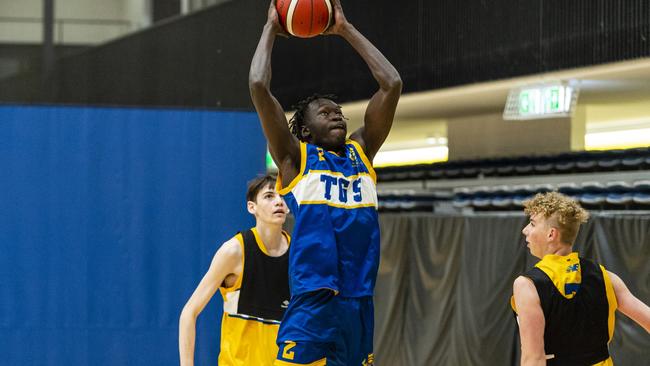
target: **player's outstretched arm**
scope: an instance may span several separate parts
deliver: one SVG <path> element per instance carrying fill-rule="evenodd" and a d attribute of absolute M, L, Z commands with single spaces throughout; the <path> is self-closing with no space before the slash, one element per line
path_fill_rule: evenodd
<path fill-rule="evenodd" d="M 402 88 L 402 83 L 399 73 L 394 67 L 376 47 L 352 25 L 346 19 L 341 6 L 340 0 L 332 0 L 334 15 L 334 23 L 326 33 L 331 34 L 337 34 L 346 39 L 367 64 L 373 76 L 379 85 L 379 89 L 370 99 L 364 117 L 364 126 L 352 134 L 351 138 L 360 143 L 369 159 L 372 160 L 389 134 Z"/>
<path fill-rule="evenodd" d="M 521 276 L 515 280 L 513 287 L 513 292 L 518 320 L 521 345 L 521 366 L 546 366 L 546 361 L 544 342 L 545 318 L 541 307 L 540 300 L 534 285 L 528 278 Z"/>
<path fill-rule="evenodd" d="M 608 271 L 608 274 L 611 280 L 614 290 L 619 310 L 645 329 L 650 334 L 650 307 L 642 302 L 631 293 L 623 281 L 615 274 Z"/>
<path fill-rule="evenodd" d="M 194 358 L 196 327 L 196 320 L 209 301 L 228 275 L 234 273 L 241 264 L 243 254 L 239 242 L 236 238 L 232 238 L 221 246 L 213 258 L 210 267 L 191 296 L 181 312 L 179 324 L 179 342 L 180 366 L 194 366 Z"/>
<path fill-rule="evenodd" d="M 300 161 L 300 147 L 298 139 L 291 134 L 283 109 L 270 90 L 272 72 L 271 65 L 271 58 L 273 46 L 277 35 L 286 35 L 279 23 L 278 16 L 275 6 L 275 1 L 271 1 L 268 13 L 268 17 L 251 63 L 249 75 L 249 88 L 252 100 L 261 122 L 263 130 L 269 144 L 269 149 L 272 157 L 279 169 L 282 176 L 283 182 L 290 182 L 298 173 L 298 168 Z"/>

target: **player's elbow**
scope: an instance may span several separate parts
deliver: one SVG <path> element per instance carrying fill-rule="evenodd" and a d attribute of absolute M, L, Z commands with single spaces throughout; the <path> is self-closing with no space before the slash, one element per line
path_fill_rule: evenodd
<path fill-rule="evenodd" d="M 179 320 L 181 324 L 189 322 L 195 322 L 199 314 L 198 309 L 193 306 L 189 304 L 186 304 L 183 308 L 180 315 L 180 319 Z"/>
<path fill-rule="evenodd" d="M 250 82 L 249 83 L 249 92 L 253 101 L 256 101 L 258 97 L 266 94 L 270 92 L 264 83 L 260 81 L 252 81 Z"/>
<path fill-rule="evenodd" d="M 254 73 L 249 74 L 249 89 L 251 94 L 258 93 L 262 91 L 268 90 L 268 86 L 266 81 L 265 78 L 261 77 L 261 76 Z"/>
<path fill-rule="evenodd" d="M 402 80 L 399 74 L 395 74 L 393 78 L 390 79 L 389 86 L 393 89 L 397 89 L 401 91 L 403 84 Z"/>
<path fill-rule="evenodd" d="M 250 75 L 248 85 L 249 83 L 249 88 L 252 92 L 255 89 L 265 88 L 264 83 L 262 79 L 254 75 Z"/>
<path fill-rule="evenodd" d="M 389 92 L 400 93 L 402 89 L 403 85 L 402 79 L 398 73 L 395 73 L 395 75 L 392 75 L 386 82 L 386 88 Z"/>

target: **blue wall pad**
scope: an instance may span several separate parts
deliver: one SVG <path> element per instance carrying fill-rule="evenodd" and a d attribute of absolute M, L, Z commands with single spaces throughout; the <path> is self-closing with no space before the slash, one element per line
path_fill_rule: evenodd
<path fill-rule="evenodd" d="M 256 175 L 264 172 L 266 144 L 255 113 L 242 112 L 56 107 L 0 106 L 0 365 L 178 365 L 177 330 L 180 311 L 209 265 L 213 254 L 221 243 L 255 222 L 245 210 L 245 183 Z M 196 364 L 217 364 L 221 303 L 218 298 L 209 304 L 198 322 Z"/>

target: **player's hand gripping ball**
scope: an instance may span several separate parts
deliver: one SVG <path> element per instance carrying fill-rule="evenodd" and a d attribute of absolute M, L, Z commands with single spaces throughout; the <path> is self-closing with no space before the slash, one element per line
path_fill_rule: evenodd
<path fill-rule="evenodd" d="M 322 34 L 329 26 L 332 20 L 333 10 L 330 0 L 276 0 L 276 7 L 282 27 L 291 35 L 302 38 L 310 38 Z"/>

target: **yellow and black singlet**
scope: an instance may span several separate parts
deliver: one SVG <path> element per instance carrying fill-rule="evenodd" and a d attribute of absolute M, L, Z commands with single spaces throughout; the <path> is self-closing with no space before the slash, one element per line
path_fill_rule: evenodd
<path fill-rule="evenodd" d="M 278 351 L 276 339 L 280 321 L 289 302 L 290 297 L 288 279 L 288 251 L 279 257 L 270 257 L 255 228 L 235 235 L 242 247 L 243 270 L 233 286 L 228 288 L 221 287 L 220 291 L 224 300 L 221 333 L 221 347 L 218 366 L 248 366 L 253 365 L 272 366 Z M 282 232 L 289 244 L 290 238 L 287 232 Z"/>
<path fill-rule="evenodd" d="M 595 365 L 602 366 L 613 365 L 608 350 L 608 344 L 612 339 L 614 328 L 614 315 L 617 305 L 612 284 L 605 268 L 574 253 L 565 256 L 547 255 L 524 275 L 532 280 L 536 288 L 545 319 L 544 340 L 545 352 L 549 358 L 546 365 L 565 366 L 586 366 Z M 513 300 L 513 308 L 516 313 L 516 305 Z"/>

